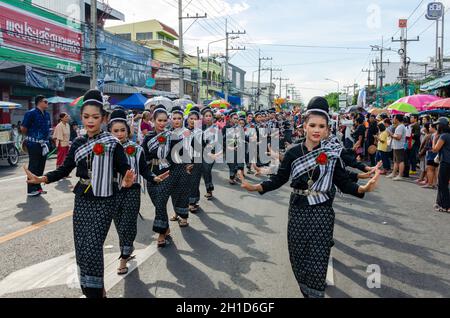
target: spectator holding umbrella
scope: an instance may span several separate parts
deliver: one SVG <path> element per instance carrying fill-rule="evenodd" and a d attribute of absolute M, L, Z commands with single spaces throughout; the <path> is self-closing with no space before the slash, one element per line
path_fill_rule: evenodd
<path fill-rule="evenodd" d="M 449 121 L 446 117 L 441 117 L 436 123 L 434 123 L 438 125 L 438 134 L 439 138 L 436 138 L 434 142 L 432 151 L 439 154 L 440 167 L 438 177 L 438 193 L 436 205 L 435 207 L 436 211 L 441 212 L 450 213 L 450 195 L 449 190 L 450 168 L 450 132 Z"/>

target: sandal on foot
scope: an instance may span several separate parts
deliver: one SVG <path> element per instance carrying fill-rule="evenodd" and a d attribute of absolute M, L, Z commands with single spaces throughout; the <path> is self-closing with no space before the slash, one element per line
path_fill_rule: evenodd
<path fill-rule="evenodd" d="M 129 269 L 127 268 L 129 267 L 125 267 L 123 268 L 118 268 L 117 273 L 119 275 L 124 275 L 128 274 Z"/>
<path fill-rule="evenodd" d="M 198 212 L 199 206 L 200 205 L 193 205 L 189 206 L 189 212 L 194 213 L 194 214 Z"/>
<path fill-rule="evenodd" d="M 185 228 L 189 226 L 189 224 L 187 220 L 185 219 L 180 218 L 178 221 L 179 227 L 181 228 Z"/>
<path fill-rule="evenodd" d="M 211 193 L 207 193 L 205 196 L 205 197 L 207 200 L 211 200 L 213 198 L 213 194 Z"/>
<path fill-rule="evenodd" d="M 171 219 L 170 217 L 170 221 L 175 222 L 179 221 L 179 217 L 175 215 L 175 217 L 174 215 Z"/>

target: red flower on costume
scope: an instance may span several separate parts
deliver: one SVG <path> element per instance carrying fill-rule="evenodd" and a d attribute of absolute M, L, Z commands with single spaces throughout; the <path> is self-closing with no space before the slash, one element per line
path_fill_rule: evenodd
<path fill-rule="evenodd" d="M 161 144 L 165 144 L 167 142 L 167 138 L 165 136 L 162 136 L 158 137 L 158 142 Z"/>
<path fill-rule="evenodd" d="M 316 162 L 320 165 L 326 165 L 328 162 L 328 158 L 326 154 L 327 153 L 322 153 L 317 157 Z"/>
<path fill-rule="evenodd" d="M 127 155 L 130 156 L 135 156 L 136 154 L 136 147 L 131 145 L 129 146 L 127 146 L 125 150 Z"/>
<path fill-rule="evenodd" d="M 98 156 L 104 155 L 105 152 L 105 148 L 104 144 L 100 143 L 98 143 L 94 145 L 93 150 L 94 154 Z"/>

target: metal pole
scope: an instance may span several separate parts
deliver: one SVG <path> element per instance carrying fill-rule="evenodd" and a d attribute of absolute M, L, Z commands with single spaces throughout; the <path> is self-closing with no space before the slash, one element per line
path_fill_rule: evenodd
<path fill-rule="evenodd" d="M 91 38 L 92 60 L 92 74 L 91 78 L 90 87 L 91 89 L 95 89 L 97 86 L 97 76 L 98 78 L 97 69 L 97 39 L 96 35 L 97 29 L 97 0 L 91 0 L 91 17 L 92 31 Z"/>
<path fill-rule="evenodd" d="M 270 73 L 270 79 L 269 96 L 269 106 L 271 109 L 273 104 L 272 101 L 272 91 L 273 75 L 273 69 L 271 64 Z"/>
<path fill-rule="evenodd" d="M 443 72 L 444 66 L 444 40 L 445 18 L 445 8 L 443 8 L 442 25 L 442 32 L 441 37 L 442 35 L 441 42 L 441 57 L 440 68 L 441 72 Z"/>
<path fill-rule="evenodd" d="M 260 94 L 261 76 L 261 50 L 259 50 L 259 57 L 258 74 L 258 78 L 257 95 L 257 105 L 259 111 L 260 109 Z"/>
<path fill-rule="evenodd" d="M 439 68 L 439 20 L 440 19 L 436 20 L 436 54 L 435 65 L 435 69 L 438 70 Z"/>
<path fill-rule="evenodd" d="M 201 82 L 200 65 L 200 49 L 201 48 L 197 47 L 197 83 L 197 103 L 200 104 L 201 98 L 200 99 Z"/>
<path fill-rule="evenodd" d="M 224 92 L 225 100 L 228 101 L 228 72 L 229 62 L 228 64 L 229 56 L 229 37 L 227 29 L 228 21 L 227 23 L 228 19 L 226 19 L 225 31 L 226 35 L 226 54 L 225 69 L 224 88 Z"/>
<path fill-rule="evenodd" d="M 183 2 L 184 1 L 180 0 L 178 1 L 179 11 L 179 97 L 181 100 L 184 96 L 184 62 L 183 43 L 183 15 L 182 17 L 183 11 Z"/>

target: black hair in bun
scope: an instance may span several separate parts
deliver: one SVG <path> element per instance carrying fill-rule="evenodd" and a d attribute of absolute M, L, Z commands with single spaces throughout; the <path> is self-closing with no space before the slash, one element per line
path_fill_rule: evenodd
<path fill-rule="evenodd" d="M 207 112 L 211 112 L 209 113 L 213 114 L 213 110 L 209 107 L 206 107 L 201 110 L 201 114 L 204 116 Z"/>
<path fill-rule="evenodd" d="M 195 106 L 191 108 L 189 114 L 189 116 L 196 115 L 199 119 L 200 117 L 200 111 L 199 107 Z"/>
<path fill-rule="evenodd" d="M 165 114 L 168 116 L 168 113 L 166 107 L 163 105 L 157 105 L 154 110 L 153 114 L 153 118 L 156 119 L 158 114 L 164 113 Z"/>
<path fill-rule="evenodd" d="M 111 132 L 113 124 L 119 122 L 120 122 L 124 124 L 127 128 L 128 134 L 129 136 L 131 134 L 131 130 L 128 124 L 127 117 L 127 116 L 124 110 L 120 109 L 117 109 L 113 111 L 110 116 L 110 120 L 108 124 L 108 131 Z"/>
<path fill-rule="evenodd" d="M 318 96 L 320 97 L 316 97 L 312 98 L 308 105 L 306 115 L 307 113 L 306 122 L 310 115 L 316 115 L 324 117 L 327 121 L 327 124 L 330 120 L 329 113 L 329 105 L 327 100 L 323 97 Z"/>
<path fill-rule="evenodd" d="M 171 113 L 174 114 L 181 114 L 183 117 L 184 113 L 181 107 L 180 106 L 176 106 L 172 108 Z"/>
<path fill-rule="evenodd" d="M 93 106 L 98 107 L 101 111 L 103 116 L 104 114 L 104 108 L 103 110 L 104 105 L 103 101 L 103 97 L 100 91 L 98 90 L 93 89 L 86 92 L 83 98 L 83 103 L 81 108 L 81 112 L 83 112 L 84 108 L 87 106 Z"/>

